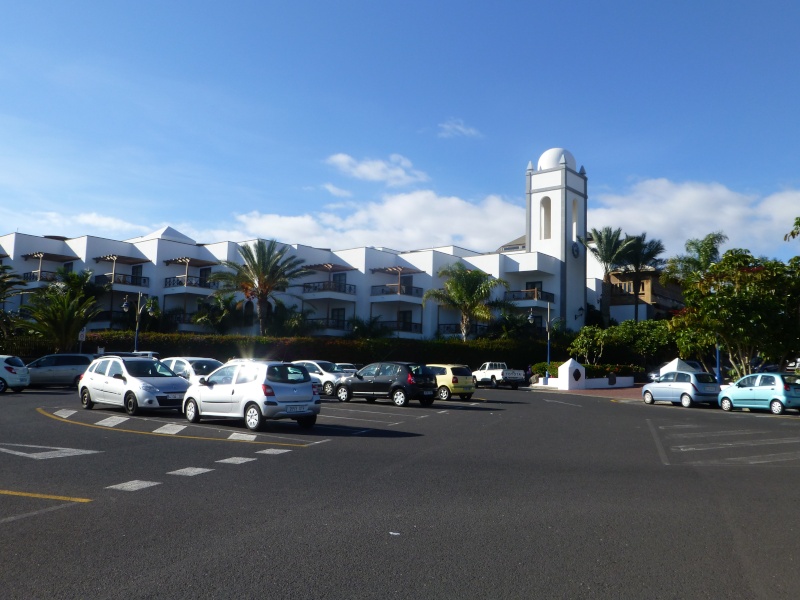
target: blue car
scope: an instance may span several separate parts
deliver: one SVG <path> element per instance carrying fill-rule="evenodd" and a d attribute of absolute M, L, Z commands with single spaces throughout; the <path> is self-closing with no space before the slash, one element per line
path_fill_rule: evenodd
<path fill-rule="evenodd" d="M 780 373 L 759 373 L 746 376 L 740 379 L 730 386 L 721 390 L 718 396 L 719 406 L 726 411 L 730 411 L 735 408 L 768 409 L 774 414 L 779 415 L 783 413 L 786 408 L 800 408 L 800 377 L 794 373 L 778 372 Z"/>

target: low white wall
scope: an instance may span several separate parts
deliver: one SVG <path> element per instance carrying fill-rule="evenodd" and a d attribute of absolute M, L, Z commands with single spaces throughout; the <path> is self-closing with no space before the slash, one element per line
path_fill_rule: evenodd
<path fill-rule="evenodd" d="M 574 389 L 603 389 L 628 388 L 634 386 L 634 376 L 625 376 L 623 377 L 617 376 L 614 385 L 609 384 L 608 378 L 600 378 L 586 379 L 580 387 L 576 386 L 572 387 L 569 386 L 571 380 L 568 378 L 563 378 L 550 377 L 547 385 L 544 384 L 544 378 L 540 378 L 538 382 L 530 385 L 533 388 L 540 388 L 565 390 Z"/>

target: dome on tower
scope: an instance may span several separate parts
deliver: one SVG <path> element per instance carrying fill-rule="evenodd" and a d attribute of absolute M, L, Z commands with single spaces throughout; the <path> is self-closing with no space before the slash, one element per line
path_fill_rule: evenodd
<path fill-rule="evenodd" d="M 560 168 L 563 162 L 565 161 L 568 168 L 574 171 L 576 170 L 576 161 L 572 154 L 567 150 L 563 148 L 553 148 L 546 151 L 540 156 L 537 167 L 537 170 L 545 170 L 557 168 Z"/>

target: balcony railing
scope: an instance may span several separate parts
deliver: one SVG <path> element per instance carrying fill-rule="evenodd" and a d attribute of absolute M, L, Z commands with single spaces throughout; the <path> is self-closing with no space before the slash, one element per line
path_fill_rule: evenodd
<path fill-rule="evenodd" d="M 183 275 L 181 276 L 165 278 L 164 287 L 166 288 L 181 287 L 194 287 L 210 289 L 218 289 L 218 282 L 207 280 L 209 279 L 193 276 L 187 276 Z"/>
<path fill-rule="evenodd" d="M 171 321 L 175 323 L 181 324 L 185 324 L 192 323 L 192 320 L 196 313 L 176 312 L 168 312 L 165 316 Z"/>
<path fill-rule="evenodd" d="M 58 274 L 56 272 L 46 271 L 42 270 L 42 271 L 37 270 L 31 272 L 23 273 L 23 280 L 27 282 L 35 282 L 39 281 L 52 282 L 56 280 Z"/>
<path fill-rule="evenodd" d="M 529 290 L 511 291 L 505 292 L 504 297 L 505 301 L 513 301 L 536 300 L 551 303 L 555 301 L 555 296 L 553 293 L 547 292 L 537 289 L 531 289 Z"/>
<path fill-rule="evenodd" d="M 442 335 L 453 334 L 461 335 L 461 327 L 459 323 L 450 323 L 446 324 L 438 324 L 438 333 Z M 469 335 L 480 335 L 486 332 L 488 325 L 473 323 L 470 326 Z"/>
<path fill-rule="evenodd" d="M 113 283 L 116 284 L 126 285 L 142 287 L 149 287 L 149 277 L 137 276 L 115 273 L 113 276 Z M 99 285 L 105 285 L 112 282 L 112 274 L 95 275 L 95 283 Z"/>
<path fill-rule="evenodd" d="M 371 296 L 392 295 L 400 295 L 411 296 L 421 298 L 423 295 L 423 289 L 424 288 L 393 284 L 388 285 L 377 285 L 371 287 Z"/>
<path fill-rule="evenodd" d="M 350 284 L 328 281 L 324 282 L 319 282 L 303 284 L 303 293 L 326 292 L 334 292 L 353 295 L 356 295 L 356 286 Z"/>
<path fill-rule="evenodd" d="M 306 322 L 320 329 L 329 329 L 345 331 L 352 331 L 353 325 L 351 321 L 344 319 L 322 318 L 312 318 L 306 320 Z"/>
<path fill-rule="evenodd" d="M 94 317 L 93 316 L 92 322 L 120 322 L 129 320 L 133 321 L 133 317 L 128 317 L 128 313 L 121 310 L 103 310 Z"/>
<path fill-rule="evenodd" d="M 405 321 L 380 321 L 380 325 L 382 325 L 393 331 L 398 331 L 414 333 L 422 333 L 422 324 Z"/>

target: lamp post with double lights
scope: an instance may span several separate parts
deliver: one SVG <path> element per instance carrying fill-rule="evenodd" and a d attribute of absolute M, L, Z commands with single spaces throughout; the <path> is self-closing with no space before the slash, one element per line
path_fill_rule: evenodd
<path fill-rule="evenodd" d="M 543 382 L 544 385 L 548 385 L 549 381 L 549 370 L 551 351 L 551 331 L 553 323 L 563 320 L 561 317 L 550 318 L 550 313 L 551 303 L 547 302 L 547 320 L 546 324 L 547 340 L 547 357 L 546 362 L 547 366 Z M 531 308 L 528 315 L 528 322 L 532 324 L 534 323 L 535 319 L 532 308 Z"/>
<path fill-rule="evenodd" d="M 138 292 L 137 304 L 135 318 L 134 352 L 138 352 L 138 342 L 140 322 L 140 316 L 143 310 L 146 308 L 149 316 L 154 316 L 155 310 L 152 305 L 147 299 L 145 294 L 145 303 L 142 305 L 142 292 Z M 129 312 L 130 308 L 130 304 L 128 300 L 128 295 L 126 294 L 123 301 L 122 308 L 125 313 Z"/>

